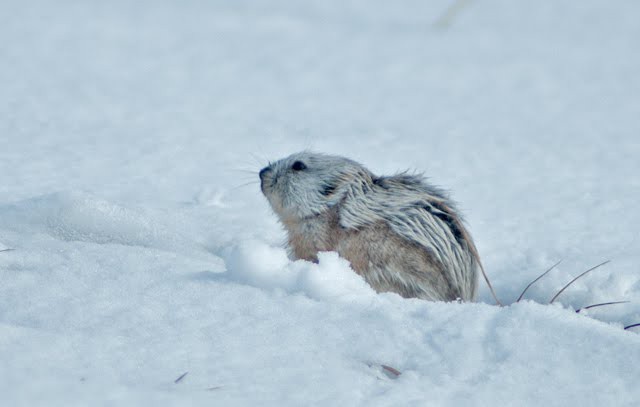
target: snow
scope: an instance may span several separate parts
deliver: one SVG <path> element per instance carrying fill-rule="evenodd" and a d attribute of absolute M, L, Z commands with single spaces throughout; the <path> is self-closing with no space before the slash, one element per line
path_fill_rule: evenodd
<path fill-rule="evenodd" d="M 224 256 L 227 272 L 225 276 L 236 282 L 253 286 L 258 288 L 269 289 L 291 293 L 304 293 L 307 297 L 315 299 L 352 302 L 362 300 L 368 300 L 376 293 L 367 283 L 350 268 L 349 262 L 339 257 L 337 253 L 329 252 L 319 253 L 318 257 L 319 261 L 317 265 L 303 260 L 290 262 L 284 249 L 269 246 L 260 242 L 243 242 L 240 246 L 232 248 L 228 256 Z"/>
<path fill-rule="evenodd" d="M 640 108 L 639 3 L 632 1 L 466 1 L 448 24 L 434 25 L 453 1 L 233 1 L 37 1 L 0 3 L 0 235 L 0 405 L 405 405 L 632 406 L 640 399 L 640 335 L 622 327 L 640 321 L 640 212 Z M 358 160 L 380 175 L 406 169 L 422 171 L 435 183 L 450 190 L 464 212 L 484 264 L 505 307 L 494 306 L 488 288 L 481 283 L 479 303 L 433 303 L 373 292 L 335 253 L 322 253 L 318 264 L 287 259 L 282 230 L 259 190 L 256 173 L 267 162 L 303 149 L 339 154 Z M 574 276 L 610 258 L 611 262 L 580 279 L 549 306 L 548 300 Z M 527 292 L 528 301 L 513 303 L 526 284 L 559 260 L 563 262 Z M 617 299 L 631 302 L 574 313 L 581 306 Z M 383 365 L 402 372 L 396 378 Z"/>

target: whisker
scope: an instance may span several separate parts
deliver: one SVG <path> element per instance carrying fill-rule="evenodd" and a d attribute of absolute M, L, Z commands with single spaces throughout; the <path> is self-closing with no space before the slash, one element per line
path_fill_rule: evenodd
<path fill-rule="evenodd" d="M 233 187 L 229 190 L 233 191 L 250 185 L 259 185 L 260 183 L 259 181 L 255 180 L 245 183 L 244 183 L 235 187 Z"/>
<path fill-rule="evenodd" d="M 260 172 L 256 170 L 240 169 L 230 169 L 232 170 L 230 171 L 243 173 L 247 174 L 256 175 L 256 177 L 259 173 Z"/>
<path fill-rule="evenodd" d="M 268 161 L 264 157 L 260 157 L 255 153 L 250 152 L 249 155 L 258 166 L 259 167 L 261 168 L 265 166 L 264 163 Z"/>

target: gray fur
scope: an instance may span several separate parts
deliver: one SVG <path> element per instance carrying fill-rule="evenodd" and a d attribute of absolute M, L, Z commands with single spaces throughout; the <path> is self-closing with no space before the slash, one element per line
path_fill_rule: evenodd
<path fill-rule="evenodd" d="M 430 300 L 476 300 L 478 270 L 480 265 L 476 249 L 454 205 L 442 191 L 430 185 L 420 176 L 404 174 L 387 177 L 378 177 L 356 162 L 342 157 L 306 152 L 301 152 L 272 163 L 260 172 L 261 189 L 286 229 L 292 258 L 317 261 L 317 251 L 335 251 L 351 262 L 352 268 L 358 273 L 378 292 L 391 291 L 406 297 L 415 297 Z"/>

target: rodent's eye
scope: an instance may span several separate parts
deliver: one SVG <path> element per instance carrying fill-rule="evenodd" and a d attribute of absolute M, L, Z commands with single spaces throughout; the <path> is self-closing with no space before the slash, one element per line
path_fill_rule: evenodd
<path fill-rule="evenodd" d="M 292 164 L 291 169 L 295 171 L 300 171 L 305 169 L 308 167 L 301 161 L 296 161 Z"/>

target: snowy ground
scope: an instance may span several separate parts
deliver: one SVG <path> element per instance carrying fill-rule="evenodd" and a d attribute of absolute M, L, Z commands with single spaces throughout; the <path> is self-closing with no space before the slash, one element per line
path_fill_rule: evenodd
<path fill-rule="evenodd" d="M 0 3 L 0 251 L 0 274 L 0 405 L 236 405 L 631 406 L 640 401 L 640 335 L 622 327 L 640 320 L 640 52 L 640 4 L 636 1 L 468 1 L 449 23 L 435 24 L 452 1 L 178 1 L 4 1 Z M 433 182 L 450 189 L 464 212 L 486 268 L 502 301 L 510 305 L 528 282 L 561 258 L 564 262 L 529 291 L 529 301 L 500 308 L 493 305 L 487 288 L 482 284 L 479 304 L 430 303 L 374 293 L 335 254 L 325 254 L 318 265 L 289 261 L 281 245 L 284 235 L 258 189 L 257 172 L 265 162 L 305 148 L 350 156 L 379 174 L 406 169 L 424 170 Z M 541 305 L 575 275 L 609 258 L 612 262 L 575 283 L 553 306 Z M 611 299 L 632 301 L 576 315 L 574 308 Z M 403 372 L 392 379 L 379 366 L 384 364 Z"/>

